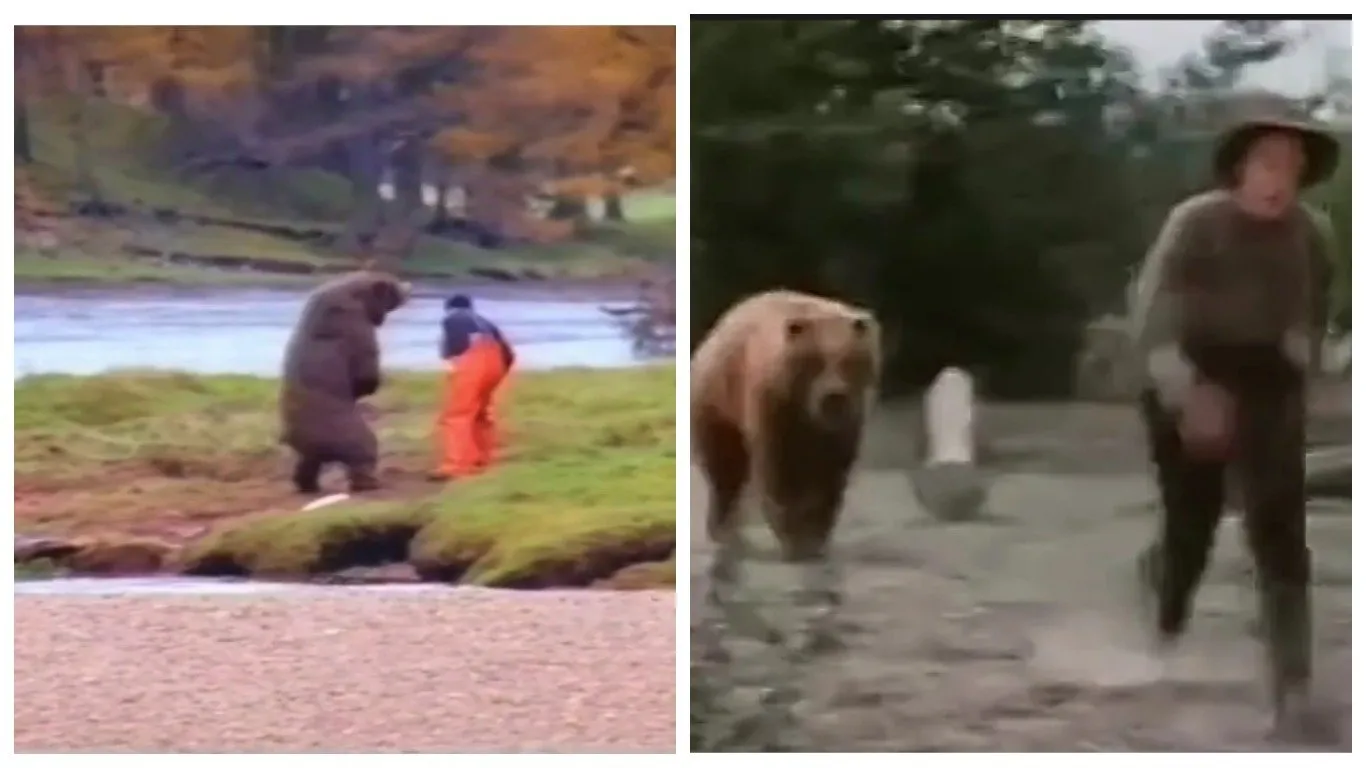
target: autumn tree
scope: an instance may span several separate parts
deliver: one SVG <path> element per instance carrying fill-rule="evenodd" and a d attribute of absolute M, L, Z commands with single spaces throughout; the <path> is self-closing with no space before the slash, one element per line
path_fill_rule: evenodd
<path fill-rule="evenodd" d="M 450 224 L 442 220 L 449 188 L 464 188 L 469 225 L 489 234 L 489 241 L 566 236 L 573 228 L 538 232 L 527 201 L 538 193 L 554 194 L 571 220 L 590 194 L 611 199 L 633 184 L 652 184 L 673 176 L 674 31 L 672 27 L 193 27 L 28 27 L 17 30 L 16 159 L 29 158 L 28 105 L 36 98 L 68 108 L 63 121 L 77 146 L 79 187 L 98 199 L 98 175 L 89 163 L 90 108 L 102 99 L 140 106 L 163 114 L 167 128 L 149 148 L 170 172 L 202 177 L 220 173 L 257 180 L 262 198 L 272 194 L 275 172 L 316 167 L 349 179 L 352 199 L 342 247 L 364 253 L 382 247 L 401 255 L 421 231 Z M 434 210 L 422 191 L 429 185 L 441 191 Z M 384 200 L 380 188 L 394 191 Z"/>
<path fill-rule="evenodd" d="M 605 27 L 508 27 L 476 48 L 471 77 L 441 89 L 436 98 L 460 115 L 458 122 L 442 132 L 436 140 L 456 165 L 481 165 L 497 173 L 517 175 L 526 184 L 543 186 L 556 198 L 555 213 L 564 218 L 582 218 L 588 196 L 616 197 L 631 184 L 654 184 L 671 177 L 674 171 L 675 31 L 672 27 L 609 26 Z"/>

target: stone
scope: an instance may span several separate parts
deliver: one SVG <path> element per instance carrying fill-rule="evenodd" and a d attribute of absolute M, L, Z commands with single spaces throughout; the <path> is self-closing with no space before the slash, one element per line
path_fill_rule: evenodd
<path fill-rule="evenodd" d="M 15 560 L 16 564 L 33 562 L 39 560 L 58 560 L 70 557 L 81 550 L 81 545 L 62 538 L 16 534 L 14 540 Z"/>

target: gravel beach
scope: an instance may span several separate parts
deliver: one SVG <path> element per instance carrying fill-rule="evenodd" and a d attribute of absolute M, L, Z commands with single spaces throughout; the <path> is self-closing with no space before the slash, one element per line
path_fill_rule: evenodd
<path fill-rule="evenodd" d="M 696 473 L 693 480 L 692 603 L 693 730 L 701 745 L 713 750 L 793 749 L 819 751 L 1280 751 L 1291 749 L 1351 751 L 1351 529 L 1349 499 L 1312 505 L 1308 536 L 1314 555 L 1315 692 L 1337 737 L 1302 746 L 1268 740 L 1269 706 L 1260 678 L 1261 646 L 1253 632 L 1256 603 L 1250 564 L 1236 515 L 1226 520 L 1196 605 L 1190 635 L 1167 658 L 1154 655 L 1139 609 L 1135 556 L 1155 531 L 1154 493 L 1133 408 L 1061 405 L 988 408 L 983 419 L 996 456 L 985 520 L 953 524 L 936 521 L 920 508 L 909 482 L 914 453 L 906 437 L 913 430 L 893 413 L 876 422 L 834 538 L 833 553 L 842 568 L 841 607 L 819 624 L 797 598 L 798 571 L 777 561 L 773 540 L 757 524 L 750 535 L 754 556 L 743 565 L 743 594 L 731 598 L 746 626 L 727 620 L 704 602 L 713 552 L 702 528 L 704 489 Z M 759 634 L 765 627 L 786 636 L 821 637 L 825 650 L 796 658 Z"/>
<path fill-rule="evenodd" d="M 518 592 L 453 588 L 449 591 L 384 596 L 355 592 L 234 596 L 15 596 L 15 749 L 20 752 L 417 752 L 552 751 L 673 752 L 675 741 L 675 595 L 671 592 Z"/>

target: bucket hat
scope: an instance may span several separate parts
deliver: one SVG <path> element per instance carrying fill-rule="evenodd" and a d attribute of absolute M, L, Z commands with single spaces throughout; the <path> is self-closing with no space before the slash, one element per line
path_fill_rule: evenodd
<path fill-rule="evenodd" d="M 1216 179 L 1221 185 L 1232 186 L 1236 183 L 1238 166 L 1257 139 L 1271 133 L 1288 133 L 1300 137 L 1305 155 L 1305 164 L 1300 181 L 1300 188 L 1312 187 L 1328 179 L 1335 171 L 1340 152 L 1338 140 L 1324 129 L 1308 122 L 1274 117 L 1258 117 L 1239 121 L 1223 132 L 1217 140 L 1213 161 L 1213 168 Z"/>

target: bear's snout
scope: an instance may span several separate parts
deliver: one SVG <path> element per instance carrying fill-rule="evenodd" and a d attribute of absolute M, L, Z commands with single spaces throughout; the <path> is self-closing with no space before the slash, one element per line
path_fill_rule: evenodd
<path fill-rule="evenodd" d="M 815 397 L 815 414 L 819 420 L 833 426 L 847 423 L 856 416 L 853 398 L 848 391 L 840 389 L 821 392 Z"/>

